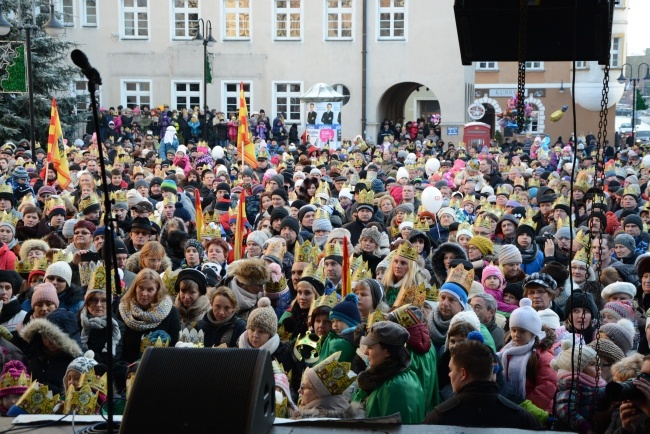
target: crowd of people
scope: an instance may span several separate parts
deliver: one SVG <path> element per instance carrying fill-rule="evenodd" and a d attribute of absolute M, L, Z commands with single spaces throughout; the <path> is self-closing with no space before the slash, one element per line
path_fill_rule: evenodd
<path fill-rule="evenodd" d="M 4 366 L 0 380 L 1 414 L 70 412 L 97 414 L 106 401 L 106 355 L 113 354 L 116 411 L 123 410 L 142 354 L 149 347 L 264 348 L 272 355 L 276 388 L 276 415 L 289 418 L 335 417 L 356 419 L 399 415 L 402 423 L 568 430 L 583 433 L 643 433 L 650 429 L 650 234 L 650 156 L 642 143 L 599 146 L 590 134 L 544 147 L 541 136 L 484 144 L 444 143 L 438 127 L 424 122 L 384 123 L 377 143 L 358 137 L 318 148 L 274 123 L 262 137 L 251 126 L 256 163 L 246 166 L 232 136 L 212 143 L 201 140 L 201 122 L 187 131 L 179 119 L 204 119 L 203 112 L 136 109 L 102 111 L 107 130 L 67 141 L 66 150 L 72 183 L 62 192 L 56 169 L 39 147 L 34 156 L 24 143 L 5 143 L 0 152 L 0 292 L 0 345 Z M 159 130 L 141 129 L 134 117 L 160 111 L 169 123 Z M 102 262 L 107 237 L 113 233 L 119 280 Z M 108 171 L 100 175 L 98 146 L 102 146 Z M 101 187 L 107 184 L 112 208 L 105 210 Z M 106 302 L 109 296 L 114 308 L 111 322 L 107 320 Z M 111 212 L 113 231 L 104 227 L 105 212 Z M 431 200 L 432 187 L 440 194 Z M 113 332 L 108 346 L 107 327 Z"/>

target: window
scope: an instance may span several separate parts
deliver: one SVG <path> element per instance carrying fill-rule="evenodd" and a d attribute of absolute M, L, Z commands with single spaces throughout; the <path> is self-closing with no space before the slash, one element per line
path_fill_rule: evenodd
<path fill-rule="evenodd" d="M 197 106 L 202 107 L 202 92 L 201 82 L 197 81 L 191 82 L 172 82 L 172 96 L 173 100 L 172 104 L 172 108 L 180 111 L 184 108 L 189 109 Z"/>
<path fill-rule="evenodd" d="M 588 69 L 588 66 L 587 61 L 576 61 L 575 64 L 575 69 Z"/>
<path fill-rule="evenodd" d="M 141 106 L 146 105 L 151 107 L 152 96 L 151 93 L 151 80 L 146 80 L 132 81 L 122 80 L 122 95 L 121 100 L 123 105 L 130 108 L 134 108 L 136 106 Z"/>
<path fill-rule="evenodd" d="M 74 4 L 73 0 L 60 0 L 59 5 L 60 11 L 62 15 L 62 20 L 65 27 L 74 27 Z"/>
<path fill-rule="evenodd" d="M 300 40 L 301 38 L 302 21 L 301 0 L 275 0 L 275 40 Z"/>
<path fill-rule="evenodd" d="M 490 71 L 494 71 L 498 70 L 498 62 L 478 62 L 476 68 L 478 70 Z"/>
<path fill-rule="evenodd" d="M 543 126 L 539 122 L 539 115 L 540 111 L 537 105 L 530 103 L 532 109 L 531 116 L 531 122 L 525 126 L 527 133 L 536 133 L 543 131 L 539 128 Z M 529 103 L 528 100 L 525 100 L 526 103 Z"/>
<path fill-rule="evenodd" d="M 544 62 L 540 61 L 531 61 L 529 62 L 525 62 L 525 66 L 527 70 L 534 71 L 539 71 L 544 70 Z"/>
<path fill-rule="evenodd" d="M 182 39 L 190 40 L 197 34 L 199 14 L 199 0 L 173 0 L 173 13 L 172 11 L 174 29 L 172 38 L 177 40 Z"/>
<path fill-rule="evenodd" d="M 352 40 L 352 25 L 353 21 L 352 16 L 352 6 L 353 0 L 327 0 L 326 6 L 327 28 L 326 40 Z"/>
<path fill-rule="evenodd" d="M 73 83 L 73 94 L 75 98 L 75 109 L 77 113 L 89 111 L 91 109 L 90 100 L 90 95 L 88 91 L 88 82 L 85 80 L 78 80 Z"/>
<path fill-rule="evenodd" d="M 405 40 L 406 0 L 379 0 L 379 40 Z"/>
<path fill-rule="evenodd" d="M 228 119 L 237 113 L 239 109 L 240 81 L 224 81 L 223 84 L 223 90 L 222 94 L 223 96 L 222 107 L 225 107 Z M 244 96 L 246 100 L 249 115 L 251 113 L 252 99 L 252 82 L 244 82 Z"/>
<path fill-rule="evenodd" d="M 250 18 L 251 14 L 250 5 L 250 0 L 224 0 L 225 9 L 224 14 L 225 22 L 224 26 L 225 32 L 224 39 L 237 40 L 250 40 Z"/>
<path fill-rule="evenodd" d="M 341 106 L 344 106 L 349 102 L 350 98 L 350 92 L 346 85 L 340 84 L 336 84 L 332 86 L 335 91 L 343 95 L 344 97 L 342 101 L 341 102 Z"/>
<path fill-rule="evenodd" d="M 611 49 L 610 54 L 610 67 L 616 68 L 620 68 L 622 64 L 623 47 L 622 42 L 623 44 L 622 37 L 612 37 Z"/>
<path fill-rule="evenodd" d="M 302 93 L 302 83 L 298 82 L 274 82 L 274 117 L 281 113 L 285 113 L 285 121 L 293 123 L 302 123 L 300 97 Z"/>
<path fill-rule="evenodd" d="M 148 39 L 149 33 L 149 29 L 148 14 L 149 16 L 148 0 L 122 0 L 122 24 L 123 32 L 122 37 L 126 39 Z"/>
<path fill-rule="evenodd" d="M 82 0 L 83 14 L 83 18 L 82 25 L 85 27 L 97 27 L 98 22 L 97 19 L 97 0 Z"/>

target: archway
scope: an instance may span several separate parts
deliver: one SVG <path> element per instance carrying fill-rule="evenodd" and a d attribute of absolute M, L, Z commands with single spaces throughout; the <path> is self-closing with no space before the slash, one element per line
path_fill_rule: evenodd
<path fill-rule="evenodd" d="M 403 118 L 407 121 L 430 115 L 436 112 L 440 113 L 440 106 L 437 98 L 431 89 L 425 85 L 415 82 L 404 82 L 395 84 L 387 89 L 383 94 L 379 100 L 377 108 L 377 121 L 381 123 L 386 119 L 400 122 Z M 413 103 L 407 107 L 407 102 L 411 99 Z M 421 93 L 421 95 L 412 95 L 415 93 Z"/>
<path fill-rule="evenodd" d="M 523 101 L 531 105 L 533 109 L 534 120 L 531 124 L 528 129 L 530 133 L 544 133 L 545 127 L 545 107 L 542 101 L 538 98 L 527 98 Z"/>
<path fill-rule="evenodd" d="M 476 122 L 481 122 L 490 125 L 490 137 L 494 137 L 495 130 L 496 116 L 496 110 L 492 105 L 487 103 L 481 104 L 486 108 L 485 113 L 482 118 L 481 118 Z"/>

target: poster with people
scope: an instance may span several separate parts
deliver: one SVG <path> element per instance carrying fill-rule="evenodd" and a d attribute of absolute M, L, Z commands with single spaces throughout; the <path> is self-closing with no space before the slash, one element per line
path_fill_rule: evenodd
<path fill-rule="evenodd" d="M 341 129 L 341 102 L 309 102 L 307 105 L 307 127 L 308 141 L 317 147 L 321 148 L 328 144 L 331 149 L 338 149 L 340 141 Z"/>

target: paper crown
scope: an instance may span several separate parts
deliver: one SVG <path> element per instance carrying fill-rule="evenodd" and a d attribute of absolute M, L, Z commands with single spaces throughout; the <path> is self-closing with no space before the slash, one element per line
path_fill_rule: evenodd
<path fill-rule="evenodd" d="M 203 330 L 196 331 L 193 327 L 190 331 L 188 328 L 184 328 L 180 334 L 179 338 L 179 342 L 186 344 L 191 344 L 191 346 L 198 348 L 204 348 L 204 334 Z"/>
<path fill-rule="evenodd" d="M 452 197 L 449 202 L 449 207 L 456 209 L 460 208 L 462 203 L 460 197 L 457 195 L 456 195 Z"/>
<path fill-rule="evenodd" d="M 302 273 L 301 278 L 302 279 L 304 278 L 308 280 L 310 279 L 314 280 L 318 282 L 324 286 L 326 279 L 324 272 L 323 267 L 319 267 L 316 263 L 310 262 L 305 268 Z"/>
<path fill-rule="evenodd" d="M 430 231 L 430 227 L 427 220 L 425 219 L 418 219 L 414 224 L 414 228 L 412 229 L 424 232 L 425 234 L 429 232 Z"/>
<path fill-rule="evenodd" d="M 466 270 L 462 263 L 457 265 L 457 266 L 450 269 L 448 275 L 446 282 L 452 282 L 457 284 L 464 288 L 468 294 L 475 276 L 474 269 Z"/>
<path fill-rule="evenodd" d="M 323 207 L 317 209 L 314 215 L 314 220 L 325 220 L 329 221 L 330 219 L 330 215 Z"/>
<path fill-rule="evenodd" d="M 570 206 L 570 198 L 566 196 L 562 195 L 559 195 L 556 199 L 553 205 L 553 207 L 560 205 L 569 206 Z"/>
<path fill-rule="evenodd" d="M 140 174 L 140 173 L 144 174 L 144 168 L 141 166 L 134 166 L 132 169 L 132 173 L 135 177 L 136 174 Z"/>
<path fill-rule="evenodd" d="M 335 242 L 330 242 L 332 243 L 326 243 L 325 248 L 325 255 L 324 255 L 326 258 L 332 256 L 338 256 L 343 257 L 343 254 L 342 247 L 339 243 Z"/>
<path fill-rule="evenodd" d="M 13 213 L 8 213 L 4 210 L 0 216 L 0 223 L 4 223 L 12 225 L 15 229 L 17 223 L 19 219 L 18 215 L 14 215 Z"/>
<path fill-rule="evenodd" d="M 528 188 L 532 188 L 535 187 L 539 188 L 540 186 L 540 182 L 538 179 L 532 178 L 528 180 Z"/>
<path fill-rule="evenodd" d="M 206 239 L 221 238 L 221 228 L 219 224 L 213 222 L 209 223 L 203 225 L 201 232 L 201 239 L 206 240 Z"/>
<path fill-rule="evenodd" d="M 79 203 L 79 210 L 82 212 L 94 205 L 98 205 L 100 204 L 100 200 L 98 196 L 94 193 L 93 193 L 81 199 Z"/>
<path fill-rule="evenodd" d="M 462 200 L 461 205 L 462 206 L 464 206 L 466 204 L 470 204 L 474 205 L 475 208 L 477 204 L 477 202 L 476 198 L 472 195 L 465 195 Z"/>
<path fill-rule="evenodd" d="M 29 204 L 34 205 L 36 204 L 34 197 L 32 194 L 27 194 L 22 198 L 21 203 L 21 205 L 25 205 Z"/>
<path fill-rule="evenodd" d="M 412 261 L 416 261 L 418 257 L 417 249 L 413 247 L 409 242 L 405 242 L 400 245 L 396 251 L 396 255 L 400 256 L 404 258 Z"/>
<path fill-rule="evenodd" d="M 270 293 L 278 293 L 286 289 L 287 288 L 287 284 L 286 277 L 282 274 L 278 282 L 274 282 L 273 279 L 272 279 L 264 285 L 265 291 L 265 292 Z"/>
<path fill-rule="evenodd" d="M 316 263 L 318 260 L 319 250 L 318 246 L 312 244 L 310 240 L 306 240 L 301 244 L 298 242 L 296 242 L 294 250 L 294 263 L 297 262 Z"/>
<path fill-rule="evenodd" d="M 356 375 L 349 375 L 351 364 L 348 362 L 338 362 L 341 352 L 339 351 L 334 353 L 316 365 L 311 368 L 316 374 L 328 390 L 333 395 L 339 395 L 346 391 L 349 386 L 356 380 Z"/>
<path fill-rule="evenodd" d="M 283 258 L 286 251 L 286 246 L 282 241 L 275 239 L 270 239 L 268 242 L 267 247 L 264 252 L 264 256 L 270 256 L 276 258 L 278 258 L 281 262 Z"/>
<path fill-rule="evenodd" d="M 480 227 L 484 228 L 492 230 L 491 229 L 491 221 L 488 217 L 481 214 L 475 219 L 474 223 L 474 227 Z"/>
<path fill-rule="evenodd" d="M 52 263 L 61 261 L 66 262 L 71 262 L 72 258 L 72 256 L 67 254 L 64 250 L 60 249 L 58 249 L 53 255 L 52 262 L 51 260 Z"/>
<path fill-rule="evenodd" d="M 355 270 L 352 276 L 352 281 L 354 282 L 358 282 L 364 279 L 369 278 L 367 279 L 372 279 L 372 273 L 368 267 L 368 263 L 364 261 L 362 261 L 362 262 Z M 360 259 L 363 256 L 359 256 Z"/>
<path fill-rule="evenodd" d="M 220 221 L 220 216 L 217 212 L 213 211 L 207 211 L 203 213 L 203 220 L 206 224 L 214 222 L 217 223 Z"/>
<path fill-rule="evenodd" d="M 175 204 L 177 201 L 177 195 L 173 194 L 171 194 L 169 195 L 163 199 L 163 202 L 164 206 L 171 205 L 175 205 Z"/>
<path fill-rule="evenodd" d="M 580 230 L 576 235 L 575 239 L 582 247 L 587 248 L 589 247 L 591 243 L 591 239 L 589 231 L 586 231 Z"/>
<path fill-rule="evenodd" d="M 432 285 L 427 291 L 426 296 L 426 300 L 429 301 L 438 301 L 439 291 L 439 290 L 436 285 Z"/>
<path fill-rule="evenodd" d="M 11 185 L 4 183 L 3 182 L 0 186 L 0 193 L 5 193 L 14 195 L 13 194 L 13 189 Z"/>
<path fill-rule="evenodd" d="M 569 227 L 569 217 L 565 218 L 566 219 L 558 218 L 556 221 L 556 233 L 560 228 Z"/>
<path fill-rule="evenodd" d="M 148 218 L 151 223 L 155 223 L 159 228 L 163 226 L 162 225 L 160 214 L 159 215 L 158 211 L 154 211 L 154 213 L 150 214 Z"/>
<path fill-rule="evenodd" d="M 585 193 L 592 187 L 588 179 L 582 178 L 584 179 L 577 180 L 574 184 L 574 188 L 579 190 Z"/>
<path fill-rule="evenodd" d="M 269 159 L 269 154 L 267 149 L 263 148 L 260 148 L 257 155 L 257 159 Z"/>
<path fill-rule="evenodd" d="M 524 187 L 527 185 L 523 176 L 518 176 L 520 177 L 516 177 L 514 181 L 514 186 L 520 186 Z"/>
<path fill-rule="evenodd" d="M 21 370 L 19 376 L 15 377 L 13 376 L 11 371 L 6 372 L 0 379 L 0 389 L 13 389 L 20 390 L 29 388 L 31 381 L 30 376 L 25 370 Z"/>
<path fill-rule="evenodd" d="M 323 295 L 312 301 L 309 312 L 309 316 L 311 316 L 312 312 L 317 308 L 324 306 L 332 308 L 339 302 L 336 292 L 333 292 L 328 295 Z"/>
<path fill-rule="evenodd" d="M 350 269 L 352 273 L 359 268 L 364 261 L 363 262 L 363 257 L 360 255 L 356 257 L 354 255 L 350 255 Z"/>
<path fill-rule="evenodd" d="M 110 281 L 113 294 L 118 295 L 122 295 L 123 289 L 121 282 L 115 283 L 115 275 L 112 269 L 109 276 L 107 276 L 107 271 L 102 261 L 99 261 L 97 265 L 90 276 L 88 287 L 88 291 L 106 291 L 108 278 Z"/>
<path fill-rule="evenodd" d="M 322 181 L 316 191 L 316 195 L 321 194 L 322 194 L 329 198 L 330 196 L 330 192 L 329 185 L 326 181 Z"/>
<path fill-rule="evenodd" d="M 402 327 L 407 328 L 418 324 L 421 322 L 413 312 L 410 308 L 413 305 L 409 304 L 405 304 L 393 310 L 391 313 L 397 321 Z"/>
<path fill-rule="evenodd" d="M 166 288 L 169 295 L 175 298 L 177 294 L 175 290 L 175 286 L 177 279 L 178 281 L 178 276 L 182 270 L 181 267 L 173 272 L 171 268 L 167 268 L 161 276 L 162 281 Z"/>
<path fill-rule="evenodd" d="M 97 376 L 93 366 L 88 372 L 81 375 L 79 382 L 80 386 L 84 384 L 89 386 L 92 391 L 102 393 L 100 394 L 106 395 L 107 391 L 107 374 L 105 373 L 101 376 Z"/>
<path fill-rule="evenodd" d="M 91 277 L 97 267 L 98 263 L 93 261 L 83 262 L 79 264 L 79 268 L 80 282 L 83 287 L 89 285 Z M 105 285 L 105 280 L 104 283 Z"/>
<path fill-rule="evenodd" d="M 125 154 L 122 154 L 115 157 L 113 164 L 127 164 L 132 163 L 133 160 L 132 159 L 129 155 Z"/>
<path fill-rule="evenodd" d="M 167 336 L 160 336 L 160 335 L 154 338 L 153 341 L 151 335 L 157 332 L 152 332 L 142 336 L 140 346 L 140 353 L 144 353 L 145 349 L 149 347 L 169 347 L 171 340 L 169 336 L 165 333 L 163 333 Z"/>
<path fill-rule="evenodd" d="M 592 263 L 591 256 L 587 251 L 585 248 L 581 248 L 575 255 L 572 261 L 577 261 L 585 263 L 587 266 L 591 266 Z"/>
<path fill-rule="evenodd" d="M 639 197 L 641 193 L 640 188 L 638 184 L 630 184 L 624 188 L 623 196 L 627 195 L 631 195 L 634 196 L 638 198 Z"/>
<path fill-rule="evenodd" d="M 359 196 L 358 205 L 367 205 L 374 206 L 374 198 L 375 194 L 374 191 L 370 190 L 364 190 L 359 193 Z"/>
<path fill-rule="evenodd" d="M 310 364 L 314 363 L 318 360 L 320 353 L 318 349 L 319 338 L 315 333 L 305 332 L 306 333 L 297 337 L 293 350 L 293 353 L 297 360 Z"/>
<path fill-rule="evenodd" d="M 41 384 L 35 381 L 28 388 L 19 399 L 15 405 L 29 414 L 51 414 L 55 406 L 59 400 L 59 395 L 54 395 L 49 389 L 47 385 Z"/>
<path fill-rule="evenodd" d="M 536 230 L 537 224 L 532 218 L 531 219 L 528 215 L 523 218 L 520 221 L 518 226 L 522 226 L 525 225 L 530 227 Z"/>
<path fill-rule="evenodd" d="M 64 405 L 64 414 L 72 414 L 73 412 L 78 415 L 92 415 L 96 413 L 98 397 L 97 393 L 93 393 L 92 389 L 87 385 L 83 385 L 77 390 L 72 383 L 66 391 Z"/>
<path fill-rule="evenodd" d="M 35 270 L 39 270 L 46 271 L 49 264 L 46 257 L 41 259 L 34 259 L 30 260 L 28 259 L 20 260 L 16 259 L 15 264 L 15 271 L 21 274 L 28 274 Z"/>
<path fill-rule="evenodd" d="M 504 186 L 499 186 L 497 187 L 496 196 L 502 195 L 509 196 L 509 190 Z"/>
<path fill-rule="evenodd" d="M 367 319 L 367 323 L 366 330 L 370 331 L 372 327 L 375 323 L 380 322 L 385 320 L 383 312 L 379 309 L 377 309 L 369 314 Z"/>
<path fill-rule="evenodd" d="M 399 291 L 394 303 L 393 302 L 393 307 L 397 307 L 409 304 L 422 308 L 426 297 L 426 288 L 424 283 L 407 287 L 402 286 Z"/>
<path fill-rule="evenodd" d="M 127 202 L 126 192 L 123 190 L 120 190 L 109 193 L 109 197 L 111 201 L 120 202 Z"/>

